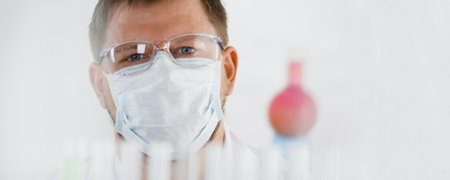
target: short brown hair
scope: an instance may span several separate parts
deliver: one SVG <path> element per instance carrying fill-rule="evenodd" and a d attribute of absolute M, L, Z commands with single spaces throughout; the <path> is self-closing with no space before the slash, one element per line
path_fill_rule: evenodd
<path fill-rule="evenodd" d="M 106 38 L 106 32 L 108 23 L 112 9 L 118 5 L 122 3 L 126 3 L 130 6 L 134 4 L 143 5 L 165 1 L 163 0 L 99 0 L 95 8 L 89 28 L 89 36 L 91 48 L 95 61 L 99 61 L 99 56 Z M 217 31 L 219 37 L 221 37 L 223 46 L 227 46 L 228 42 L 227 25 L 227 17 L 225 9 L 222 4 L 220 0 L 201 0 L 202 3 L 209 20 Z"/>

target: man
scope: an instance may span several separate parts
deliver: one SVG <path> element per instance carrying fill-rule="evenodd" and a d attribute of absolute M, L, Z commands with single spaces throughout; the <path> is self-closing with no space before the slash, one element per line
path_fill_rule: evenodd
<path fill-rule="evenodd" d="M 179 152 L 187 149 L 201 154 L 206 144 L 213 142 L 221 144 L 224 159 L 236 159 L 234 148 L 244 145 L 229 129 L 223 122 L 223 109 L 227 96 L 233 92 L 236 76 L 238 61 L 238 56 L 235 47 L 228 46 L 227 23 L 226 12 L 219 0 L 100 0 L 95 9 L 90 27 L 90 41 L 93 54 L 96 61 L 91 64 L 89 70 L 91 84 L 102 107 L 107 109 L 115 124 L 116 153 L 121 151 L 122 142 L 128 142 L 151 158 L 150 150 L 156 146 L 156 142 L 164 142 L 170 145 L 169 151 L 172 158 L 176 160 Z M 120 153 L 117 153 L 116 163 L 120 163 Z M 115 171 L 120 171 L 120 165 L 115 165 Z"/>

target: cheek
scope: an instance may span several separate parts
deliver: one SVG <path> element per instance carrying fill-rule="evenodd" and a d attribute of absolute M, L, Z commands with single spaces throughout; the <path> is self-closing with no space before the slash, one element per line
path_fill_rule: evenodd
<path fill-rule="evenodd" d="M 220 84 L 221 90 L 220 95 L 223 96 L 227 96 L 228 91 L 228 87 L 229 85 L 226 73 L 224 66 L 222 66 L 221 73 L 221 86 Z"/>
<path fill-rule="evenodd" d="M 116 107 L 113 100 L 110 89 L 109 85 L 107 81 L 104 81 L 103 86 L 104 102 L 105 103 L 107 108 L 114 120 L 115 120 L 116 111 Z"/>
<path fill-rule="evenodd" d="M 221 105 L 224 106 L 225 101 L 226 97 L 228 94 L 228 89 L 229 85 L 226 73 L 224 67 L 225 66 L 222 66 L 221 73 L 221 78 L 220 93 Z"/>

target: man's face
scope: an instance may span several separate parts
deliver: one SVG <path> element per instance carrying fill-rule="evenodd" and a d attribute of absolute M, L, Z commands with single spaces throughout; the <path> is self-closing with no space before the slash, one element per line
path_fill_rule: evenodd
<path fill-rule="evenodd" d="M 218 35 L 216 30 L 208 18 L 204 10 L 202 3 L 198 0 L 177 0 L 173 1 L 168 1 L 141 6 L 129 6 L 124 3 L 113 9 L 108 25 L 106 33 L 106 40 L 104 44 L 104 48 L 117 43 L 126 41 L 139 39 L 144 40 L 155 40 L 159 41 L 182 34 L 191 33 L 205 33 Z M 228 47 L 223 53 L 222 63 L 221 86 L 221 96 L 223 106 L 225 99 L 233 90 L 237 64 L 237 55 L 234 47 Z M 116 108 L 111 95 L 107 79 L 103 74 L 95 74 L 102 77 L 94 77 L 94 83 L 91 71 L 91 81 L 93 85 L 102 106 L 108 110 L 112 118 L 115 120 Z M 100 68 L 95 66 L 90 68 L 100 72 Z"/>
<path fill-rule="evenodd" d="M 103 49 L 114 44 L 126 41 L 139 39 L 142 40 L 155 40 L 159 41 L 179 35 L 189 33 L 205 33 L 218 35 L 216 30 L 209 20 L 204 10 L 200 0 L 171 0 L 138 7 L 134 6 L 131 7 L 124 3 L 119 5 L 112 10 L 106 33 L 106 40 L 104 44 Z M 106 108 L 115 122 L 116 107 L 112 98 L 108 82 L 100 67 L 97 63 L 92 63 L 90 67 L 90 80 L 102 108 Z M 238 60 L 236 50 L 230 46 L 223 51 L 221 61 L 222 65 L 221 74 L 221 90 L 220 95 L 223 106 L 226 96 L 232 93 L 234 86 Z M 116 132 L 115 136 L 116 140 L 116 150 L 120 159 L 120 136 Z M 223 133 L 223 129 L 217 128 L 219 132 Z M 218 138 L 223 140 L 223 136 L 217 136 Z"/>

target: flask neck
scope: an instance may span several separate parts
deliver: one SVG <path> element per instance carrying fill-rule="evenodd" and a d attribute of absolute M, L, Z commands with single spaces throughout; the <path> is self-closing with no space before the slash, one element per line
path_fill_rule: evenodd
<path fill-rule="evenodd" d="M 288 84 L 289 88 L 291 86 L 301 86 L 302 63 L 300 62 L 291 62 L 289 68 Z"/>

